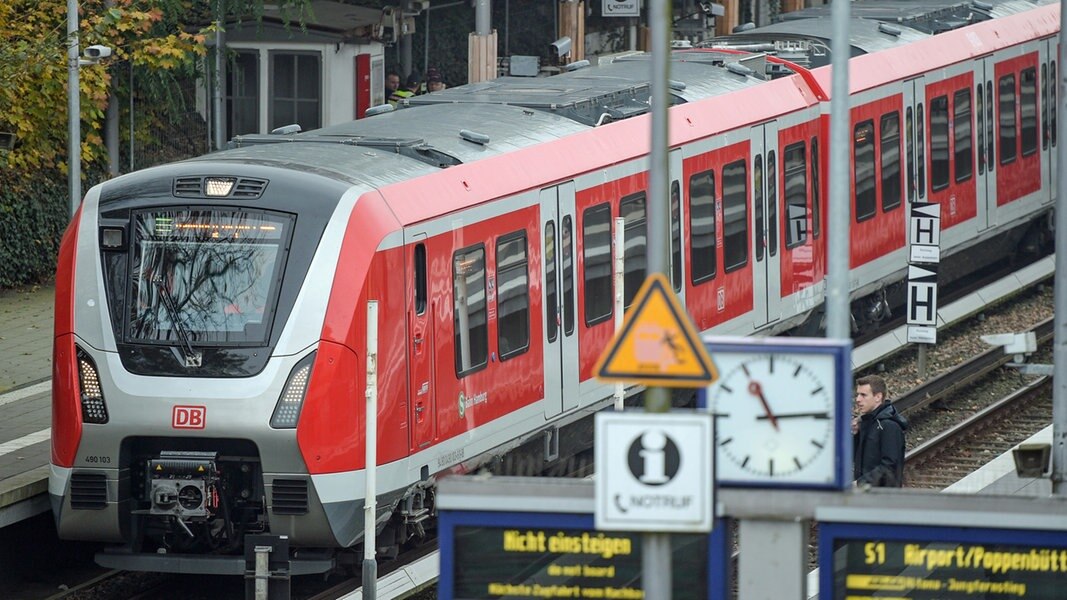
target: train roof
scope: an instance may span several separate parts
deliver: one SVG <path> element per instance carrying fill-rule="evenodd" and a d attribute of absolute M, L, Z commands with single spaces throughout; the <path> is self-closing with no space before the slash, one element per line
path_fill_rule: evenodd
<path fill-rule="evenodd" d="M 958 28 L 970 24 L 1021 12 L 1042 4 L 1047 4 L 1047 0 L 875 0 L 851 3 L 850 16 L 905 26 L 929 34 L 934 34 Z M 784 22 L 817 18 L 829 18 L 832 12 L 830 5 L 822 5 L 779 15 L 778 20 Z"/>
<path fill-rule="evenodd" d="M 408 108 L 446 104 L 513 105 L 562 116 L 588 126 L 604 123 L 606 119 L 618 120 L 649 112 L 651 65 L 648 53 L 636 53 L 614 59 L 609 63 L 581 68 L 549 77 L 505 77 L 466 85 L 402 100 L 403 114 Z M 763 79 L 760 58 L 728 52 L 673 52 L 670 70 L 670 90 L 673 105 L 727 93 L 757 84 Z M 760 62 L 757 70 L 745 67 L 745 61 Z M 746 68 L 728 67 L 732 63 Z"/>
<path fill-rule="evenodd" d="M 730 48 L 768 53 L 802 66 L 814 68 L 830 64 L 831 56 L 832 20 L 827 18 L 809 18 L 785 21 L 735 34 L 714 38 L 705 44 L 713 48 Z M 871 53 L 903 46 L 931 36 L 910 27 L 891 25 L 869 19 L 851 18 L 849 25 L 849 38 L 853 56 Z"/>

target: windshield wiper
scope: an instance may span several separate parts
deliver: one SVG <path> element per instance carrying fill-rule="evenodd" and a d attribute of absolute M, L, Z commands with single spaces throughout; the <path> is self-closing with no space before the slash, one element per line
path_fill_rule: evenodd
<path fill-rule="evenodd" d="M 178 309 L 173 297 L 161 279 L 157 278 L 152 281 L 158 289 L 164 306 L 168 313 L 182 343 L 181 351 L 185 362 L 185 367 L 200 367 L 202 364 L 202 353 L 195 350 L 192 346 L 190 336 L 188 331 L 180 319 Z"/>

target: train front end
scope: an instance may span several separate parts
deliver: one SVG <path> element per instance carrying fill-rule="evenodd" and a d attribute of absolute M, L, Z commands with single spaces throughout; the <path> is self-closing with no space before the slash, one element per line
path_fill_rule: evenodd
<path fill-rule="evenodd" d="M 192 161 L 127 175 L 91 189 L 62 242 L 57 278 L 53 387 L 53 439 L 49 492 L 60 538 L 114 543 L 97 562 L 119 568 L 176 572 L 241 573 L 246 535 L 286 536 L 292 547 L 327 548 L 338 545 L 299 448 L 296 428 L 319 346 L 327 299 L 345 224 L 330 225 L 335 212 L 351 212 L 351 187 L 322 176 L 272 167 Z M 306 571 L 326 570 L 329 561 L 309 561 Z"/>

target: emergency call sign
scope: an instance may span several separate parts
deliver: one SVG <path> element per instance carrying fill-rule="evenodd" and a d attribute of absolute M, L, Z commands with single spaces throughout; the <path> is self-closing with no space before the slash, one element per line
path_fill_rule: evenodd
<path fill-rule="evenodd" d="M 853 598 L 891 597 L 901 600 L 985 600 L 1030 599 L 1049 600 L 1064 597 L 1064 581 L 1067 577 L 1067 542 L 1061 532 L 979 528 L 933 527 L 820 523 L 820 596 L 831 600 L 847 600 Z"/>

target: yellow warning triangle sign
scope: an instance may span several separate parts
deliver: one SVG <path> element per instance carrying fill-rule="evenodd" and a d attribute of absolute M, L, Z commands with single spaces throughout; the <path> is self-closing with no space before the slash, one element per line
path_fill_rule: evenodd
<path fill-rule="evenodd" d="M 652 386 L 681 387 L 703 387 L 709 385 L 719 377 L 717 371 L 688 316 L 662 273 L 653 273 L 643 283 L 624 319 L 622 326 L 598 360 L 593 372 L 599 379 L 609 381 L 634 382 Z"/>

